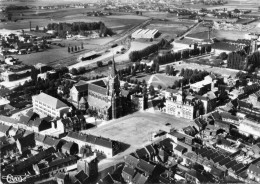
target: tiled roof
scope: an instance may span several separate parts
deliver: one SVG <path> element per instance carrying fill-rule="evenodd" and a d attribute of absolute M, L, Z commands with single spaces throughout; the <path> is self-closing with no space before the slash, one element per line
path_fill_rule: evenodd
<path fill-rule="evenodd" d="M 31 157 L 30 157 L 24 161 L 20 163 L 17 165 L 15 165 L 16 169 L 20 171 L 36 163 L 37 163 L 48 156 L 55 152 L 55 149 L 52 147 L 47 149 L 43 151 L 42 151 L 35 155 Z"/>
<path fill-rule="evenodd" d="M 63 159 L 60 159 L 53 161 L 49 163 L 49 167 L 57 166 L 64 163 L 71 161 L 73 161 L 77 160 L 77 157 L 75 156 L 69 156 Z"/>
<path fill-rule="evenodd" d="M 9 123 L 16 124 L 18 123 L 18 119 L 17 121 L 16 119 L 5 116 L 0 115 L 0 122 L 5 122 Z"/>
<path fill-rule="evenodd" d="M 61 140 L 53 138 L 48 136 L 45 137 L 47 138 L 45 138 L 43 143 L 47 145 L 52 146 L 56 148 L 57 144 L 58 145 L 60 141 Z"/>
<path fill-rule="evenodd" d="M 89 92 L 92 91 L 105 95 L 107 94 L 107 91 L 106 86 L 103 80 L 99 80 L 101 81 L 97 81 L 89 84 L 88 86 L 88 90 Z"/>
<path fill-rule="evenodd" d="M 232 161 L 225 163 L 227 164 L 223 164 L 225 165 L 227 169 L 231 168 L 231 167 L 236 165 L 237 163 L 237 161 L 235 160 L 230 160 Z"/>
<path fill-rule="evenodd" d="M 92 107 L 97 107 L 99 109 L 107 109 L 111 107 L 111 103 L 109 102 L 107 102 L 103 100 L 93 97 L 95 96 L 89 95 L 88 94 L 88 98 L 87 102 L 88 100 L 88 105 Z"/>
<path fill-rule="evenodd" d="M 186 148 L 178 144 L 174 149 L 180 152 L 181 152 L 186 149 Z"/>
<path fill-rule="evenodd" d="M 239 118 L 230 114 L 225 112 L 221 112 L 220 114 L 222 118 L 223 120 L 223 118 L 227 119 L 231 119 L 237 121 L 239 121 Z"/>
<path fill-rule="evenodd" d="M 67 142 L 62 146 L 63 147 L 61 148 L 69 151 L 73 145 L 74 144 L 76 143 L 71 142 Z"/>
<path fill-rule="evenodd" d="M 82 183 L 83 183 L 87 180 L 89 176 L 82 170 L 78 172 L 75 176 L 75 178 L 76 178 Z"/>
<path fill-rule="evenodd" d="M 147 174 L 152 175 L 155 169 L 156 165 L 151 164 L 148 162 L 142 159 L 140 159 L 138 165 L 137 163 L 137 168 L 138 168 L 143 171 L 149 173 Z"/>
<path fill-rule="evenodd" d="M 151 155 L 155 155 L 156 154 L 156 150 L 155 149 L 152 145 L 149 145 L 145 147 L 147 150 Z"/>
<path fill-rule="evenodd" d="M 59 109 L 61 108 L 68 107 L 67 105 L 58 99 L 53 97 L 49 95 L 44 93 L 41 93 L 38 95 L 33 96 L 34 99 L 46 104 L 55 109 Z"/>
<path fill-rule="evenodd" d="M 35 133 L 35 140 L 43 143 L 46 136 L 38 133 Z"/>
<path fill-rule="evenodd" d="M 141 149 L 136 150 L 135 154 L 136 153 L 137 158 L 143 158 L 143 159 L 147 157 L 148 155 L 148 153 L 145 148 L 141 148 Z"/>
<path fill-rule="evenodd" d="M 143 174 L 137 173 L 133 179 L 133 182 L 137 184 L 145 184 L 147 182 L 148 178 L 149 177 L 144 176 Z"/>
<path fill-rule="evenodd" d="M 124 159 L 125 163 L 134 167 L 136 167 L 139 162 L 139 159 L 138 159 L 130 154 L 130 155 L 125 156 Z"/>
<path fill-rule="evenodd" d="M 88 83 L 85 81 L 81 81 L 83 80 L 80 81 L 74 85 L 78 92 L 83 92 L 88 90 Z"/>
<path fill-rule="evenodd" d="M 114 145 L 116 142 L 112 140 L 106 138 L 100 137 L 95 136 L 90 134 L 84 134 L 76 132 L 70 131 L 72 132 L 69 132 L 67 136 L 81 141 L 87 142 L 93 144 L 94 144 L 105 147 L 110 148 L 112 149 Z"/>
<path fill-rule="evenodd" d="M 217 120 L 221 120 L 221 117 L 218 111 L 215 111 L 211 114 L 212 116 L 215 120 L 219 119 Z"/>
<path fill-rule="evenodd" d="M 126 165 L 123 169 L 123 173 L 124 172 L 133 177 L 134 177 L 135 171 L 135 170 L 127 166 Z"/>
<path fill-rule="evenodd" d="M 9 131 L 11 128 L 12 127 L 4 124 L 0 124 L 0 132 L 5 133 L 6 135 L 7 131 Z"/>

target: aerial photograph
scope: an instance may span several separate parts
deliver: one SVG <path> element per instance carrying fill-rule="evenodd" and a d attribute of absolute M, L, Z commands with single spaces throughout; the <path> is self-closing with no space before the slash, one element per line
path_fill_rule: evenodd
<path fill-rule="evenodd" d="M 241 183 L 260 184 L 260 0 L 0 0 L 0 184 L 160 184 L 186 184 Z"/>

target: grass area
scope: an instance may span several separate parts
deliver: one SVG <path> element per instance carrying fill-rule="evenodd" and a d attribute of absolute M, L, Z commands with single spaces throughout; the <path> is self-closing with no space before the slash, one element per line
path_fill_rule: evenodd
<path fill-rule="evenodd" d="M 225 68 L 214 67 L 206 65 L 202 65 L 193 63 L 185 63 L 177 64 L 177 62 L 174 66 L 175 70 L 177 70 L 181 71 L 182 68 L 186 69 L 190 69 L 207 70 L 205 71 L 216 73 L 220 75 L 229 75 L 233 77 L 237 74 L 238 70 L 231 69 Z"/>
<path fill-rule="evenodd" d="M 173 76 L 169 76 L 164 73 L 153 74 L 137 73 L 137 75 L 133 77 L 130 78 L 132 79 L 136 79 L 141 82 L 144 80 L 150 85 L 154 85 L 152 86 L 157 87 L 159 85 L 163 86 L 162 87 L 162 88 L 166 88 L 173 85 L 175 81 L 181 79 L 182 77 Z"/>

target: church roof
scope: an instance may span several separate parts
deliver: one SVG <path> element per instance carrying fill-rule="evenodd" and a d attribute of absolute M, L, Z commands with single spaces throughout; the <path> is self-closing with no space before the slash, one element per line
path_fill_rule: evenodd
<path fill-rule="evenodd" d="M 88 85 L 88 90 L 91 91 L 92 91 L 105 95 L 107 94 L 107 91 L 105 82 L 102 80 L 98 80 L 100 81 L 96 81 Z"/>
<path fill-rule="evenodd" d="M 109 103 L 105 102 L 107 101 L 101 100 L 90 95 L 88 97 L 88 105 L 91 106 L 96 107 L 100 109 L 108 109 L 111 105 L 111 103 L 107 102 Z"/>

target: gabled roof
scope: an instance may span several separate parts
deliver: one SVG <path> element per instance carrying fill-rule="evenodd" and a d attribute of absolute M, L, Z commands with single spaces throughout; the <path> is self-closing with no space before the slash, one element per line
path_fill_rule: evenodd
<path fill-rule="evenodd" d="M 239 121 L 239 118 L 230 114 L 225 112 L 221 112 L 220 114 L 222 118 L 223 120 L 223 118 L 227 119 L 231 119 L 237 121 Z"/>
<path fill-rule="evenodd" d="M 4 124 L 2 124 L 0 123 L 0 132 L 4 133 L 5 135 L 11 128 L 12 127 Z"/>
<path fill-rule="evenodd" d="M 46 136 L 38 133 L 35 133 L 35 140 L 43 143 Z"/>
<path fill-rule="evenodd" d="M 46 104 L 55 109 L 59 109 L 61 108 L 68 107 L 67 105 L 58 99 L 53 97 L 49 95 L 44 93 L 40 93 L 39 95 L 36 95 L 31 98 L 35 98 L 34 99 Z"/>
<path fill-rule="evenodd" d="M 80 92 L 84 92 L 88 90 L 88 83 L 85 81 L 80 80 L 79 82 L 74 85 L 77 91 Z"/>
<path fill-rule="evenodd" d="M 133 179 L 133 182 L 137 184 L 145 184 L 147 182 L 148 178 L 149 177 L 144 176 L 143 174 L 137 173 Z"/>
<path fill-rule="evenodd" d="M 232 161 L 225 163 L 227 164 L 223 164 L 225 165 L 227 169 L 231 168 L 231 167 L 236 165 L 237 164 L 238 164 L 236 160 L 230 160 Z"/>
<path fill-rule="evenodd" d="M 127 166 L 125 166 L 122 171 L 123 172 L 124 172 L 129 175 L 129 176 L 134 177 L 135 171 L 135 170 Z"/>
<path fill-rule="evenodd" d="M 125 163 L 134 167 L 138 167 L 137 166 L 139 162 L 139 159 L 131 155 L 128 155 L 124 157 L 124 159 Z"/>
<path fill-rule="evenodd" d="M 71 147 L 76 143 L 72 142 L 67 142 L 62 146 L 62 150 L 63 149 L 70 151 Z"/>
<path fill-rule="evenodd" d="M 69 156 L 63 159 L 61 159 L 55 160 L 49 163 L 49 167 L 57 166 L 64 163 L 71 161 L 73 161 L 77 160 L 77 157 L 73 155 L 74 156 Z"/>
<path fill-rule="evenodd" d="M 186 148 L 178 144 L 177 145 L 174 149 L 180 152 L 183 152 Z"/>
<path fill-rule="evenodd" d="M 211 115 L 214 119 L 215 120 L 221 120 L 222 118 L 218 111 L 213 111 L 215 112 L 211 113 Z"/>
<path fill-rule="evenodd" d="M 17 124 L 18 123 L 18 119 L 17 121 L 16 119 L 5 116 L 0 115 L 0 122 L 5 122 L 13 124 Z"/>
<path fill-rule="evenodd" d="M 103 179 L 99 179 L 101 180 L 97 183 L 102 184 L 111 184 L 115 183 L 111 175 L 108 173 Z"/>
<path fill-rule="evenodd" d="M 138 165 L 137 163 L 137 168 L 138 168 L 144 172 L 149 173 L 147 174 L 152 175 L 155 169 L 156 165 L 150 164 L 151 163 L 144 161 L 146 160 L 140 159 Z"/>
<path fill-rule="evenodd" d="M 78 172 L 75 176 L 76 180 L 77 179 L 82 183 L 83 183 L 87 180 L 89 176 L 82 170 Z"/>
<path fill-rule="evenodd" d="M 49 146 L 55 147 L 56 148 L 60 141 L 60 139 L 56 139 L 48 136 L 45 137 L 47 138 L 45 138 L 43 143 Z"/>
<path fill-rule="evenodd" d="M 97 81 L 89 84 L 88 86 L 88 90 L 89 92 L 92 91 L 105 95 L 107 94 L 106 84 L 105 84 L 103 80 L 99 80 L 101 81 Z"/>
<path fill-rule="evenodd" d="M 148 153 L 145 148 L 141 148 L 141 149 L 136 150 L 136 153 L 135 151 L 137 158 L 142 158 L 143 159 L 147 157 L 148 155 Z"/>
<path fill-rule="evenodd" d="M 155 148 L 151 145 L 148 145 L 145 147 L 148 152 L 152 155 L 155 155 L 156 153 L 156 152 Z"/>

